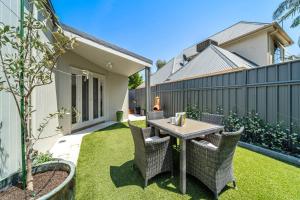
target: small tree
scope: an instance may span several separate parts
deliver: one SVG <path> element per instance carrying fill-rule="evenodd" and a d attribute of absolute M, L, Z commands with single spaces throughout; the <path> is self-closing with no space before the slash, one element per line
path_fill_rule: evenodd
<path fill-rule="evenodd" d="M 26 166 L 22 166 L 24 172 L 27 168 L 26 177 L 26 183 L 27 189 L 33 194 L 32 158 L 33 154 L 33 146 L 37 140 L 41 138 L 43 130 L 52 118 L 61 117 L 65 114 L 65 110 L 63 109 L 49 115 L 40 125 L 35 136 L 33 133 L 31 123 L 31 116 L 35 109 L 32 105 L 32 92 L 38 87 L 51 84 L 53 80 L 53 72 L 55 69 L 58 58 L 68 50 L 72 48 L 75 43 L 75 39 L 66 37 L 59 25 L 55 24 L 55 31 L 49 29 L 47 24 L 52 21 L 54 23 L 57 21 L 50 11 L 46 0 L 28 0 L 28 4 L 31 9 L 23 15 L 24 19 L 21 18 L 20 27 L 15 27 L 0 23 L 0 58 L 1 70 L 3 75 L 0 79 L 1 84 L 0 89 L 5 91 L 11 93 L 16 105 L 20 117 L 22 133 L 22 146 L 24 153 L 21 159 L 26 162 Z M 42 34 L 46 32 L 52 34 L 53 41 L 49 42 L 42 40 Z M 43 15 L 43 19 L 37 20 L 34 13 L 35 9 Z M 12 49 L 4 53 L 7 48 Z M 23 178 L 23 186 L 25 184 Z"/>
<path fill-rule="evenodd" d="M 161 69 L 166 63 L 166 61 L 164 60 L 158 59 L 156 62 L 156 64 L 157 70 Z"/>
<path fill-rule="evenodd" d="M 293 18 L 292 23 L 290 27 L 293 28 L 295 28 L 299 26 L 300 24 L 300 0 L 284 0 L 278 7 L 273 14 L 273 19 L 275 20 L 279 20 L 277 21 L 282 22 L 286 20 L 291 17 Z M 298 44 L 300 47 L 300 38 L 299 36 Z"/>
<path fill-rule="evenodd" d="M 128 86 L 129 89 L 135 89 L 140 85 L 143 83 L 143 77 L 138 73 L 136 73 L 134 74 L 129 77 Z"/>

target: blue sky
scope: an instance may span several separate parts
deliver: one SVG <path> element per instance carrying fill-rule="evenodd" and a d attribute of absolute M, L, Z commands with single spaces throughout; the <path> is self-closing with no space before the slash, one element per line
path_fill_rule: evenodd
<path fill-rule="evenodd" d="M 272 14 L 281 0 L 222 0 L 212 0 L 208 1 L 190 0 L 123 0 L 52 0 L 54 7 L 59 18 L 62 22 L 107 41 L 142 55 L 151 59 L 155 62 L 159 58 L 169 60 L 177 54 L 183 49 L 241 20 L 247 21 L 268 22 L 272 22 Z M 294 29 L 289 28 L 290 22 L 285 22 L 284 27 L 287 32 L 297 44 L 300 28 Z M 300 48 L 296 45 L 294 45 L 287 50 L 293 54 L 300 54 Z"/>

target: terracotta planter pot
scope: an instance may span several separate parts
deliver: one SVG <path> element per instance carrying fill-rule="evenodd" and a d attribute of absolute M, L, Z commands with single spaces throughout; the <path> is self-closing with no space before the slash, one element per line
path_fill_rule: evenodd
<path fill-rule="evenodd" d="M 56 160 L 58 161 L 53 161 L 41 164 L 33 167 L 33 174 L 56 170 L 62 171 L 66 171 L 69 175 L 68 176 L 63 182 L 50 192 L 38 198 L 38 200 L 49 200 L 70 199 L 74 199 L 74 193 L 75 179 L 74 181 L 75 173 L 75 166 L 73 163 L 66 161 L 60 160 Z M 18 172 L 0 181 L 0 191 L 4 191 L 10 187 L 16 185 L 21 179 L 21 174 L 22 173 Z"/>

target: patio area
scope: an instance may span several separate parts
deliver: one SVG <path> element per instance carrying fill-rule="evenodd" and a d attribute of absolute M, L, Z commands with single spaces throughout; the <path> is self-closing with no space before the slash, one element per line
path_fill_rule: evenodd
<path fill-rule="evenodd" d="M 185 195 L 182 195 L 179 190 L 179 173 L 175 171 L 174 177 L 170 178 L 170 173 L 165 173 L 157 176 L 150 180 L 147 187 L 143 190 L 144 181 L 138 170 L 132 168 L 134 147 L 132 137 L 129 129 L 127 123 L 119 123 L 85 136 L 82 141 L 76 174 L 76 199 L 213 199 L 213 193 L 202 184 L 195 178 L 191 176 L 187 175 L 187 191 Z M 230 183 L 221 193 L 218 199 L 285 199 L 290 200 L 295 199 L 300 199 L 300 169 L 296 167 L 253 152 L 242 148 L 238 147 L 234 159 L 234 170 L 237 181 L 237 191 Z M 145 121 L 136 121 L 133 123 L 141 127 L 145 126 Z"/>

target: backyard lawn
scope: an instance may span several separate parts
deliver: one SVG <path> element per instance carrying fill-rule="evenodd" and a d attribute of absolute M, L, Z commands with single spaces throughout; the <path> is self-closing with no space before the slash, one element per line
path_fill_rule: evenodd
<path fill-rule="evenodd" d="M 158 176 L 150 180 L 147 188 L 143 189 L 144 182 L 141 176 L 137 170 L 132 168 L 134 147 L 130 131 L 126 123 L 121 123 L 91 134 L 84 137 L 81 145 L 81 149 L 78 162 L 76 178 L 76 199 L 80 200 L 93 199 L 196 199 L 213 199 L 213 194 L 199 181 L 191 176 L 187 175 L 187 195 L 181 195 L 178 189 L 179 183 L 179 174 L 175 173 L 174 179 L 170 177 L 170 173 L 166 173 Z M 232 189 L 231 183 L 223 191 L 220 195 L 221 200 L 237 199 L 284 200 L 300 200 L 300 168 L 278 161 L 242 148 L 238 148 L 234 160 L 235 173 L 238 189 Z M 144 120 L 136 122 L 137 125 L 144 126 Z"/>

